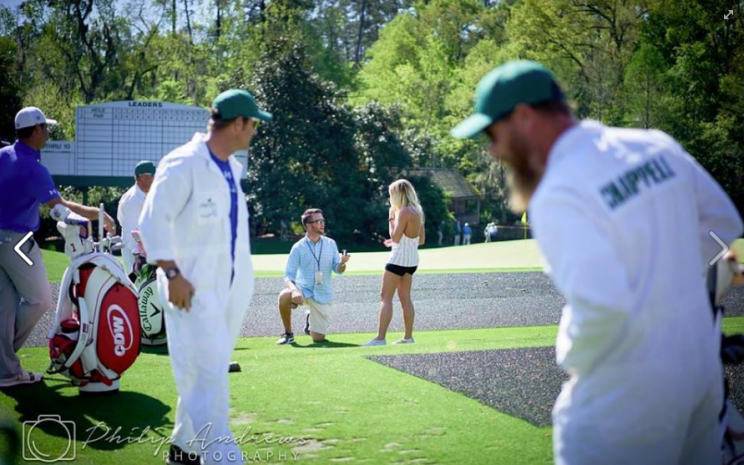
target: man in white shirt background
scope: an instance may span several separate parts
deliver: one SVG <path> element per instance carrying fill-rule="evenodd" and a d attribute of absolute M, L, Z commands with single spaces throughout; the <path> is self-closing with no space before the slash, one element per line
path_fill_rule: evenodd
<path fill-rule="evenodd" d="M 138 249 L 137 244 L 132 235 L 132 230 L 137 230 L 139 218 L 147 195 L 153 182 L 154 177 L 156 170 L 154 163 L 150 161 L 144 160 L 138 163 L 135 168 L 135 183 L 121 198 L 118 206 L 117 215 L 117 219 L 121 226 L 121 235 L 123 243 L 123 247 L 121 251 L 127 273 L 132 273 Z"/>
<path fill-rule="evenodd" d="M 455 137 L 474 137 L 484 132 L 490 140 L 490 154 L 509 165 L 514 208 L 521 211 L 528 207 L 533 232 L 555 286 L 566 298 L 556 342 L 557 363 L 570 374 L 553 409 L 553 444 L 556 464 L 683 464 L 721 463 L 721 429 L 719 417 L 723 404 L 723 375 L 719 352 L 720 330 L 715 324 L 704 281 L 709 263 L 721 250 L 709 234 L 712 230 L 727 245 L 742 234 L 742 220 L 732 202 L 720 186 L 673 138 L 657 130 L 610 128 L 596 121 L 575 121 L 552 74 L 536 62 L 513 61 L 496 68 L 482 79 L 476 92 L 475 113 L 451 131 Z"/>

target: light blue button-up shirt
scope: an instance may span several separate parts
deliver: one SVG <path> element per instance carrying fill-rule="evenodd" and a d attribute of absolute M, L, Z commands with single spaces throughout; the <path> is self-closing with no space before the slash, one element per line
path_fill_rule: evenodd
<path fill-rule="evenodd" d="M 336 242 L 332 239 L 324 236 L 315 244 L 305 236 L 292 246 L 285 270 L 285 281 L 293 281 L 302 292 L 304 298 L 312 298 L 317 302 L 323 304 L 332 302 L 333 296 L 331 281 L 332 271 L 339 274 L 340 257 Z M 321 271 L 323 275 L 323 284 L 315 284 L 315 271 Z"/>

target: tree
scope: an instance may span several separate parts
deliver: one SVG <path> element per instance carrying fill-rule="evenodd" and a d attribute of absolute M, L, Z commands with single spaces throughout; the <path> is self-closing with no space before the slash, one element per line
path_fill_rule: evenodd
<path fill-rule="evenodd" d="M 0 109 L 0 139 L 11 141 L 14 139 L 15 128 L 14 123 L 15 115 L 21 107 L 21 101 L 22 89 L 16 67 L 17 55 L 17 48 L 13 40 L 6 37 L 0 37 L 0 74 L 3 78 L 0 82 L 0 101 L 4 102 Z"/>
<path fill-rule="evenodd" d="M 289 2 L 274 2 L 269 6 L 262 39 L 264 47 L 261 57 L 256 63 L 253 86 L 259 99 L 275 116 L 274 121 L 263 128 L 251 151 L 248 174 L 251 187 L 249 196 L 262 220 L 271 228 L 277 229 L 282 219 L 290 221 L 297 218 L 304 209 L 312 206 L 322 208 L 336 237 L 351 237 L 351 226 L 362 224 L 364 208 L 364 180 L 354 145 L 354 122 L 350 112 L 342 103 L 333 85 L 311 72 L 310 62 L 300 33 L 301 11 Z M 283 27 L 277 27 L 280 21 Z"/>
<path fill-rule="evenodd" d="M 481 38 L 489 15 L 482 7 L 473 1 L 435 0 L 428 4 L 416 3 L 415 11 L 400 13 L 381 33 L 380 39 L 366 52 L 369 60 L 363 67 L 358 76 L 359 91 L 352 97 L 353 104 L 362 104 L 369 101 L 378 101 L 385 105 L 400 104 L 406 129 L 415 129 L 418 138 L 432 137 L 440 143 L 447 139 L 449 131 L 449 98 L 456 73 L 469 51 Z M 454 163 L 454 159 L 443 160 L 433 156 L 425 160 L 427 166 L 439 166 L 443 164 Z"/>
<path fill-rule="evenodd" d="M 612 124 L 622 123 L 624 72 L 638 45 L 640 30 L 653 0 L 630 0 L 620 1 L 598 0 L 524 0 L 514 7 L 507 28 L 509 40 L 520 56 L 541 62 L 551 68 L 570 93 L 570 97 L 578 103 L 578 112 L 581 117 L 591 117 Z"/>
<path fill-rule="evenodd" d="M 658 122 L 662 120 L 663 104 L 665 91 L 665 76 L 666 64 L 660 52 L 650 44 L 642 44 L 633 57 L 625 71 L 625 81 L 624 85 L 626 108 L 626 124 L 633 126 L 645 128 L 658 127 Z"/>
<path fill-rule="evenodd" d="M 387 186 L 400 176 L 402 170 L 411 166 L 411 155 L 404 145 L 399 135 L 402 128 L 398 107 L 385 107 L 376 102 L 372 102 L 367 105 L 355 108 L 353 112 L 355 123 L 355 149 L 360 159 L 360 170 L 365 182 L 365 201 L 363 223 L 355 227 L 364 232 L 363 236 L 368 238 L 373 237 L 375 233 L 385 233 L 387 226 Z"/>
<path fill-rule="evenodd" d="M 740 5 L 735 5 L 734 20 L 729 22 L 720 20 L 728 7 L 722 3 L 713 5 L 697 0 L 671 0 L 650 10 L 642 35 L 643 41 L 658 49 L 666 64 L 665 80 L 669 82 L 664 97 L 666 111 L 657 124 L 677 139 L 716 179 L 733 199 L 740 211 L 744 213 L 744 187 L 741 182 L 744 170 L 744 31 Z"/>

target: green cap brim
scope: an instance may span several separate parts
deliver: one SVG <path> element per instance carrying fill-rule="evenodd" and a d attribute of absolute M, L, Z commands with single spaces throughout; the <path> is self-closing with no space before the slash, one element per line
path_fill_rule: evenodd
<path fill-rule="evenodd" d="M 493 119 L 485 114 L 477 113 L 472 115 L 460 123 L 451 130 L 450 134 L 454 137 L 462 139 L 467 138 L 473 138 L 477 136 L 493 123 Z"/>
<path fill-rule="evenodd" d="M 258 110 L 258 114 L 255 117 L 255 118 L 265 122 L 271 122 L 273 118 L 273 116 L 271 113 L 260 110 Z"/>

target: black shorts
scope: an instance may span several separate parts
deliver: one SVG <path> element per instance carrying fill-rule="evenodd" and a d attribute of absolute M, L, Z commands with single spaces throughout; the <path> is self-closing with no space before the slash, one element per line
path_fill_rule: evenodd
<path fill-rule="evenodd" d="M 417 266 L 411 267 L 405 267 L 389 263 L 385 265 L 385 270 L 390 272 L 401 277 L 407 273 L 412 275 L 417 271 Z"/>

